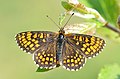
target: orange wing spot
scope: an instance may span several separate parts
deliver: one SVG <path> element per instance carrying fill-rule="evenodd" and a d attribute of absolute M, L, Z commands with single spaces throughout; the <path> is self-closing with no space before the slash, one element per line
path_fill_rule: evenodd
<path fill-rule="evenodd" d="M 96 50 L 97 46 L 96 45 L 93 46 Z"/>
<path fill-rule="evenodd" d="M 27 44 L 25 44 L 24 46 L 26 49 L 27 45 Z"/>
<path fill-rule="evenodd" d="M 56 60 L 53 61 L 56 62 Z"/>
<path fill-rule="evenodd" d="M 42 59 L 43 57 L 41 54 L 39 58 Z"/>
<path fill-rule="evenodd" d="M 45 51 L 43 51 L 42 53 L 44 56 L 45 52 Z"/>
<path fill-rule="evenodd" d="M 22 33 L 22 35 L 25 35 L 25 33 Z"/>
<path fill-rule="evenodd" d="M 66 63 L 65 59 L 63 62 L 64 63 Z"/>
<path fill-rule="evenodd" d="M 40 38 L 43 38 L 43 33 L 40 33 Z"/>
<path fill-rule="evenodd" d="M 98 42 L 100 39 L 101 38 L 97 38 Z"/>
<path fill-rule="evenodd" d="M 35 39 L 32 39 L 32 42 L 35 42 Z"/>
<path fill-rule="evenodd" d="M 76 39 L 76 36 L 74 36 L 73 39 Z"/>
<path fill-rule="evenodd" d="M 96 51 L 94 48 L 93 52 L 95 53 Z"/>
<path fill-rule="evenodd" d="M 79 42 L 77 42 L 76 45 L 79 45 Z"/>
<path fill-rule="evenodd" d="M 30 45 L 32 43 L 29 41 L 25 44 Z"/>
<path fill-rule="evenodd" d="M 87 47 L 86 44 L 83 44 L 83 47 L 86 48 Z"/>
<path fill-rule="evenodd" d="M 49 57 L 46 57 L 46 60 L 49 61 Z"/>
<path fill-rule="evenodd" d="M 32 36 L 35 38 L 37 38 L 37 33 L 36 33 Z"/>
<path fill-rule="evenodd" d="M 87 51 L 90 52 L 91 51 L 90 48 L 87 48 Z"/>
<path fill-rule="evenodd" d="M 45 63 L 41 62 L 42 65 Z"/>
<path fill-rule="evenodd" d="M 41 41 L 46 42 L 46 40 L 44 39 Z"/>
<path fill-rule="evenodd" d="M 75 63 L 78 63 L 77 59 L 76 61 L 75 59 Z"/>
<path fill-rule="evenodd" d="M 98 43 L 101 45 L 102 45 L 102 43 Z"/>
<path fill-rule="evenodd" d="M 77 67 L 78 67 L 78 64 L 74 65 Z"/>
<path fill-rule="evenodd" d="M 43 63 L 45 60 L 45 58 L 42 58 Z"/>
<path fill-rule="evenodd" d="M 47 37 L 51 36 L 49 35 L 51 34 L 47 34 Z"/>
<path fill-rule="evenodd" d="M 31 40 L 31 37 L 28 37 L 30 38 L 26 38 L 29 40 Z"/>
<path fill-rule="evenodd" d="M 31 36 L 33 34 L 31 32 L 27 32 L 27 36 Z"/>
<path fill-rule="evenodd" d="M 74 59 L 71 59 L 71 62 L 74 62 Z"/>
<path fill-rule="evenodd" d="M 80 58 L 77 58 L 78 61 L 80 61 Z"/>
<path fill-rule="evenodd" d="M 38 56 L 40 56 L 40 53 L 38 53 Z"/>
<path fill-rule="evenodd" d="M 36 43 L 35 47 L 39 47 L 41 45 L 37 44 Z"/>
<path fill-rule="evenodd" d="M 75 59 L 76 59 L 75 55 L 74 58 Z"/>
<path fill-rule="evenodd" d="M 74 63 L 72 63 L 71 66 L 74 66 Z"/>
<path fill-rule="evenodd" d="M 38 57 L 35 58 L 38 60 Z"/>
<path fill-rule="evenodd" d="M 86 52 L 84 53 L 87 55 L 90 53 Z"/>
<path fill-rule="evenodd" d="M 97 44 L 101 43 L 99 42 L 101 41 L 96 41 Z"/>
<path fill-rule="evenodd" d="M 93 50 L 94 50 L 93 46 L 90 46 L 90 49 Z"/>
<path fill-rule="evenodd" d="M 97 46 L 95 47 L 99 47 L 99 45 L 98 44 L 94 44 Z"/>
<path fill-rule="evenodd" d="M 25 38 L 25 36 L 20 37 L 23 38 Z"/>
<path fill-rule="evenodd" d="M 37 61 L 40 62 L 40 60 Z"/>
<path fill-rule="evenodd" d="M 21 47 L 22 46 L 25 44 L 21 43 Z"/>
<path fill-rule="evenodd" d="M 67 59 L 67 63 L 70 63 L 70 59 Z"/>
<path fill-rule="evenodd" d="M 31 47 L 31 50 L 35 50 L 34 46 L 32 49 Z"/>
<path fill-rule="evenodd" d="M 26 44 L 27 42 L 28 41 L 24 41 L 23 44 Z"/>
<path fill-rule="evenodd" d="M 30 44 L 29 48 L 30 47 L 31 49 L 34 45 L 35 44 Z"/>
<path fill-rule="evenodd" d="M 85 42 L 89 42 L 88 38 L 86 36 Z"/>
<path fill-rule="evenodd" d="M 85 44 L 88 46 L 91 44 L 87 43 Z"/>
<path fill-rule="evenodd" d="M 79 41 L 82 41 L 82 36 L 80 36 L 79 39 Z"/>
<path fill-rule="evenodd" d="M 21 40 L 23 38 L 19 37 L 18 39 Z"/>
<path fill-rule="evenodd" d="M 70 64 L 67 64 L 67 66 L 70 66 Z"/>
<path fill-rule="evenodd" d="M 81 64 L 81 62 L 78 63 Z"/>
<path fill-rule="evenodd" d="M 80 58 L 84 58 L 80 55 L 79 56 Z"/>
<path fill-rule="evenodd" d="M 22 41 L 25 41 L 27 39 L 23 38 Z"/>
<path fill-rule="evenodd" d="M 38 42 L 38 40 L 37 40 L 33 43 L 37 44 Z"/>
<path fill-rule="evenodd" d="M 46 60 L 45 64 L 48 65 L 48 62 Z"/>
<path fill-rule="evenodd" d="M 90 44 L 93 45 L 96 43 L 93 41 L 92 40 Z"/>
<path fill-rule="evenodd" d="M 91 55 L 95 53 L 91 52 Z"/>
<path fill-rule="evenodd" d="M 81 49 L 84 53 L 85 49 L 85 48 L 81 48 Z"/>
<path fill-rule="evenodd" d="M 91 38 L 92 41 L 95 41 L 95 37 L 93 35 Z"/>
<path fill-rule="evenodd" d="M 50 56 L 50 54 L 47 54 L 47 56 Z"/>
<path fill-rule="evenodd" d="M 50 55 L 53 56 L 53 54 Z"/>
<path fill-rule="evenodd" d="M 53 61 L 53 58 L 50 58 L 50 61 Z"/>

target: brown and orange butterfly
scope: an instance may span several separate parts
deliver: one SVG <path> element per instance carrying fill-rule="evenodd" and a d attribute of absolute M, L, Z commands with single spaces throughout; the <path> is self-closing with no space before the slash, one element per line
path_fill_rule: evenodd
<path fill-rule="evenodd" d="M 102 39 L 98 37 L 82 34 L 68 33 L 67 35 L 64 30 L 65 25 L 63 28 L 60 28 L 59 32 L 54 33 L 56 32 L 42 31 L 33 31 L 23 32 L 16 35 L 16 38 L 15 36 L 18 45 L 22 50 L 28 53 L 33 54 L 33 59 L 38 66 L 39 67 L 42 69 L 43 68 L 49 69 L 54 68 L 59 65 L 63 66 L 66 69 L 72 71 L 77 71 L 83 67 L 87 59 L 87 58 L 91 58 L 94 57 L 99 54 L 99 53 L 103 48 L 105 45 L 105 41 Z"/>

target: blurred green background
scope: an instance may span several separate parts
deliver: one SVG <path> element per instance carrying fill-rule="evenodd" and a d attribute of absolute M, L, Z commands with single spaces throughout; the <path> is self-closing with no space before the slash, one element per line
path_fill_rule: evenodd
<path fill-rule="evenodd" d="M 120 64 L 120 43 L 114 40 L 112 40 L 108 38 L 103 37 L 106 41 L 107 45 L 102 53 L 96 57 L 87 61 L 87 62 L 83 68 L 77 72 L 71 72 L 66 70 L 61 67 L 57 68 L 47 72 L 36 72 L 37 68 L 32 59 L 32 55 L 27 54 L 20 50 L 16 44 L 14 36 L 18 33 L 24 31 L 28 31 L 28 30 L 32 31 L 33 30 L 38 30 L 40 31 L 45 30 L 52 31 L 56 31 L 60 30 L 47 18 L 46 19 L 46 15 L 48 15 L 55 20 L 56 23 L 58 23 L 58 18 L 60 14 L 61 13 L 65 11 L 61 5 L 61 1 L 59 0 L 49 0 L 51 1 L 45 0 L 0 0 L 0 79 L 97 79 L 98 74 L 100 70 L 104 65 L 108 64 L 112 64 L 116 63 Z M 102 37 L 106 28 L 101 28 L 103 29 L 99 29 L 99 35 Z M 77 21 L 77 22 L 79 21 L 75 18 L 74 18 L 68 23 L 73 23 Z"/>

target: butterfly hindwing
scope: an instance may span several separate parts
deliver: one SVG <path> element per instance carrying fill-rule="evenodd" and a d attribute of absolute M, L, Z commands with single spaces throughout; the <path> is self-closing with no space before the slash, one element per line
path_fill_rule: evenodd
<path fill-rule="evenodd" d="M 50 69 L 56 67 L 56 41 L 52 41 L 47 43 L 42 45 L 42 47 L 37 50 L 34 54 L 33 58 L 35 62 L 38 66 L 38 67 L 43 68 L 49 69 L 48 68 Z"/>
<path fill-rule="evenodd" d="M 82 51 L 78 51 L 80 50 L 76 48 L 72 45 L 73 44 L 68 41 L 66 39 L 63 46 L 62 55 L 62 64 L 65 69 L 72 71 L 78 71 L 78 69 L 81 69 L 84 65 L 86 61 L 86 60 L 85 56 L 80 52 Z"/>
<path fill-rule="evenodd" d="M 105 45 L 105 41 L 102 39 L 98 37 L 88 35 L 80 34 L 69 34 L 65 36 L 67 37 L 65 38 L 69 38 L 68 41 L 70 41 L 72 44 L 73 45 L 77 48 L 88 58 L 94 57 L 94 56 L 98 55 L 101 50 L 102 50 Z"/>
<path fill-rule="evenodd" d="M 24 51 L 28 53 L 32 53 L 31 54 L 33 53 L 45 43 L 49 41 L 51 41 L 52 38 L 54 38 L 54 33 L 53 32 L 43 31 L 27 31 L 29 32 L 24 32 L 20 33 L 15 36 L 16 40 L 17 43 L 20 48 Z"/>

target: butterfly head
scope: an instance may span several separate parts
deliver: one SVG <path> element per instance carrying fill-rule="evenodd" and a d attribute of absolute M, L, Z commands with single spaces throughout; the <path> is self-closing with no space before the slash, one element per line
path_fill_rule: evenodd
<path fill-rule="evenodd" d="M 66 33 L 65 32 L 63 26 L 61 29 L 60 27 L 59 34 L 63 33 L 62 34 Z"/>

